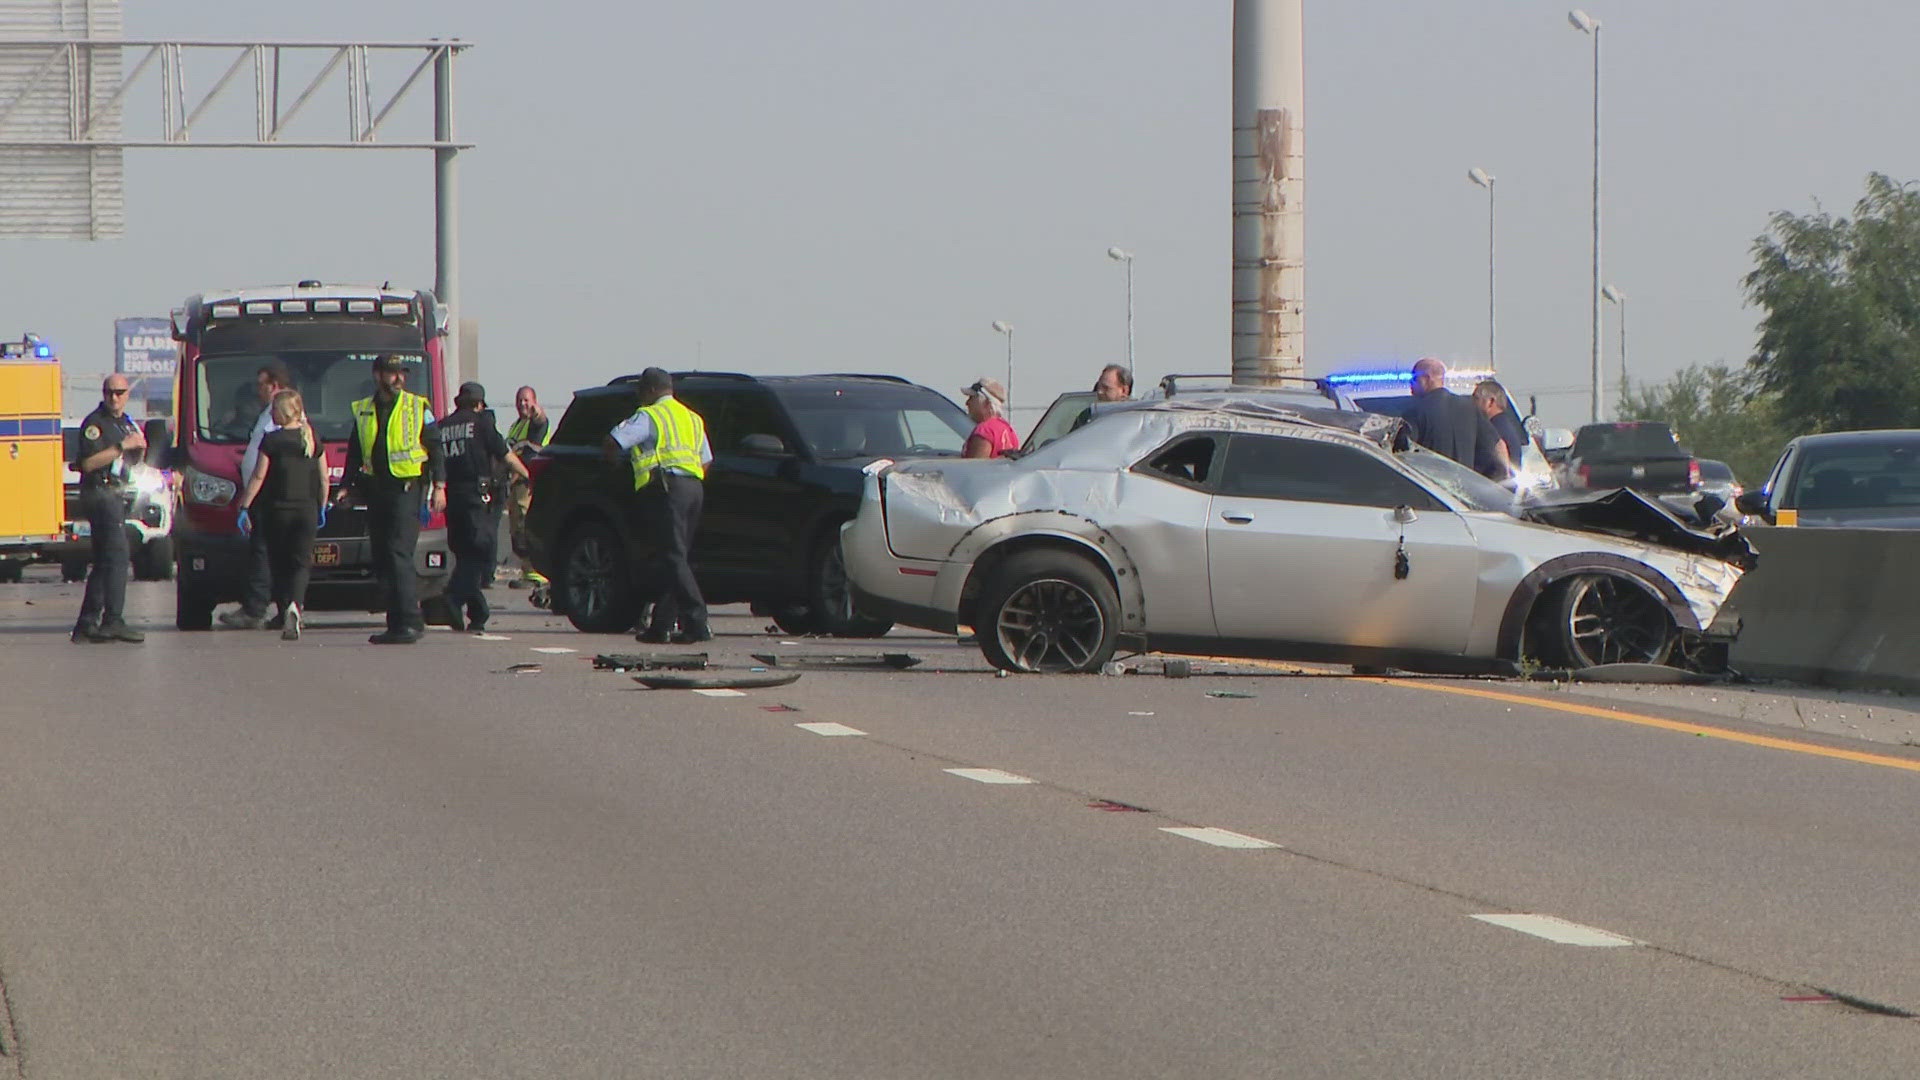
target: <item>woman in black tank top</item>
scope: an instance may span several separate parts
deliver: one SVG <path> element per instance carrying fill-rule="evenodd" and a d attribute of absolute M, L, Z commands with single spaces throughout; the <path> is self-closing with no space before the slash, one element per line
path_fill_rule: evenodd
<path fill-rule="evenodd" d="M 272 577 L 272 597 L 284 619 L 282 640 L 300 639 L 302 614 L 321 509 L 328 499 L 328 482 L 323 449 L 306 418 L 300 393 L 284 389 L 275 395 L 269 407 L 279 429 L 262 438 L 258 462 L 238 503 L 250 526 L 265 529 Z"/>

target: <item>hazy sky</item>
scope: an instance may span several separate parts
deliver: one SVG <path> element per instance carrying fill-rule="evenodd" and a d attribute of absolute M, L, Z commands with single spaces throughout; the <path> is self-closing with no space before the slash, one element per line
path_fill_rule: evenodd
<path fill-rule="evenodd" d="M 458 135 L 478 145 L 461 157 L 464 315 L 481 323 L 482 376 L 500 400 L 524 380 L 558 404 L 573 390 L 652 363 L 754 372 L 869 371 L 901 374 L 949 392 L 1006 363 L 994 318 L 1015 324 L 1015 405 L 1037 407 L 1124 355 L 1124 269 L 1103 254 L 1111 244 L 1135 250 L 1139 374 L 1228 369 L 1230 0 L 982 0 L 938 6 L 906 0 L 619 4 L 332 0 L 324 9 L 167 0 L 127 6 L 127 37 L 393 40 L 460 36 Z M 1564 5 L 1518 0 L 1307 0 L 1307 369 L 1483 357 L 1486 337 L 1486 196 L 1464 174 L 1479 165 L 1499 177 L 1500 370 L 1517 397 L 1534 390 L 1551 421 L 1585 418 L 1588 346 L 1591 41 L 1568 25 Z M 1917 178 L 1920 8 L 1860 0 L 1810 4 L 1598 1 L 1587 9 L 1604 23 L 1606 278 L 1629 296 L 1629 362 L 1636 375 L 1661 378 L 1690 363 L 1745 360 L 1755 334 L 1738 285 L 1770 211 L 1850 208 L 1869 170 Z M 433 284 L 430 153 L 140 150 L 127 154 L 127 238 L 104 243 L 5 241 L 4 335 L 30 328 L 57 342 L 75 371 L 110 367 L 113 317 L 165 312 L 201 288 L 314 278 Z M 346 92 L 336 76 L 301 116 L 307 134 L 345 132 Z M 157 66 L 129 99 L 129 133 L 158 131 Z M 251 131 L 251 79 L 200 130 Z M 203 93 L 225 66 L 203 54 L 187 73 L 189 93 Z M 429 97 L 421 94 L 392 135 L 426 134 Z M 1618 377 L 1617 311 L 1607 308 L 1609 382 Z M 375 63 L 376 103 L 405 72 Z"/>

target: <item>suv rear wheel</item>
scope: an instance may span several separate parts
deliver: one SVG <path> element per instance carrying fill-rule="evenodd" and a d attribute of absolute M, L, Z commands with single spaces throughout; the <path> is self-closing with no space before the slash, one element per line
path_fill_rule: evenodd
<path fill-rule="evenodd" d="M 779 630 L 789 634 L 825 634 L 838 637 L 879 637 L 889 632 L 895 624 L 891 621 L 860 615 L 853 608 L 843 555 L 838 541 L 839 521 L 827 527 L 815 541 L 806 579 L 807 599 L 805 603 L 783 603 L 766 608 Z"/>
<path fill-rule="evenodd" d="M 572 527 L 563 543 L 552 588 L 561 594 L 568 619 L 579 631 L 593 633 L 620 633 L 632 628 L 639 613 L 626 552 L 616 532 L 602 520 L 587 520 Z"/>

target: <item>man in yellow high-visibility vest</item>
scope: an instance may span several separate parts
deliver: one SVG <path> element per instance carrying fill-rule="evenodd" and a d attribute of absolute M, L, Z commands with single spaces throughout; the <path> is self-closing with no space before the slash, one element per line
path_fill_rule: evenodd
<path fill-rule="evenodd" d="M 606 444 L 609 453 L 626 452 L 632 463 L 636 497 L 642 501 L 642 518 L 649 524 L 654 555 L 650 584 L 658 591 L 650 625 L 636 635 L 642 642 L 688 644 L 711 640 L 707 608 L 690 565 L 689 553 L 703 506 L 706 469 L 713 459 L 702 417 L 674 399 L 671 374 L 654 366 L 642 372 L 637 385 L 641 408 L 611 431 Z"/>
<path fill-rule="evenodd" d="M 420 530 L 429 512 L 443 512 L 446 503 L 444 465 L 429 398 L 405 390 L 408 362 L 396 354 L 382 354 L 373 361 L 376 393 L 350 403 L 354 424 L 343 483 L 335 500 L 340 502 L 351 487 L 365 500 L 375 574 L 381 585 L 387 616 L 387 629 L 368 638 L 374 644 L 412 644 L 424 635 L 424 621 L 419 609 L 415 552 Z"/>
<path fill-rule="evenodd" d="M 509 446 L 523 462 L 533 459 L 550 442 L 552 430 L 548 415 L 539 402 L 533 386 L 521 386 L 516 393 L 515 404 L 517 418 L 506 435 Z M 520 563 L 521 577 L 509 582 L 509 587 L 537 587 L 547 584 L 546 578 L 535 570 L 526 556 L 526 521 L 531 499 L 531 479 L 515 477 L 510 483 L 508 504 L 510 548 Z"/>

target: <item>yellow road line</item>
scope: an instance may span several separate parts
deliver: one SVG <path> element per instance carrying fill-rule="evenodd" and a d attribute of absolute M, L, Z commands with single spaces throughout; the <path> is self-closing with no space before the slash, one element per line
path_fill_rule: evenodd
<path fill-rule="evenodd" d="M 1859 751 L 1832 748 L 1793 740 L 1760 735 L 1618 710 L 1436 681 L 1387 678 L 1371 676 L 1351 676 L 1351 680 L 1473 697 L 1628 723 L 1732 742 L 1920 773 L 1920 761 Z M 1217 662 L 1264 667 L 1297 673 L 1311 673 L 1317 670 L 1298 665 L 1278 662 L 1209 658 Z"/>

